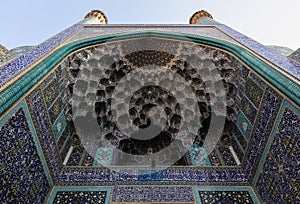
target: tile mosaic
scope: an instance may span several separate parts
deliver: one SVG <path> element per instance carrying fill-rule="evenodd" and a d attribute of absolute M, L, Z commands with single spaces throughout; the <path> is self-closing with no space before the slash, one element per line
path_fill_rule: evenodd
<path fill-rule="evenodd" d="M 220 159 L 216 151 L 216 149 L 214 149 L 208 156 L 209 159 L 212 166 L 221 166 L 224 164 L 222 164 Z"/>
<path fill-rule="evenodd" d="M 86 151 L 86 154 L 85 154 L 83 159 L 82 166 L 92 166 L 94 162 L 94 158 L 88 153 Z"/>
<path fill-rule="evenodd" d="M 277 123 L 277 124 L 273 131 L 273 134 L 266 149 L 266 156 L 260 166 L 256 177 L 254 181 L 254 184 L 263 202 L 274 202 L 289 203 L 293 202 L 295 203 L 300 202 L 299 190 L 300 164 L 299 166 L 300 156 L 300 115 L 299 111 L 286 102 L 282 109 L 281 116 Z"/>
<path fill-rule="evenodd" d="M 188 25 L 148 25 L 142 26 L 144 25 L 100 25 L 102 26 L 94 25 L 90 25 L 86 27 L 81 31 L 64 43 L 66 44 L 85 39 L 99 37 L 97 36 L 111 35 L 119 33 L 149 31 L 166 32 L 185 33 L 190 34 L 207 37 L 223 40 L 234 44 L 238 44 L 237 42 L 223 33 L 211 26 L 202 26 L 198 25 L 192 26 Z"/>
<path fill-rule="evenodd" d="M 250 72 L 250 78 L 262 89 L 264 89 L 266 85 L 266 83 L 257 75 L 252 72 Z"/>
<path fill-rule="evenodd" d="M 59 95 L 59 91 L 58 82 L 56 78 L 54 80 L 49 83 L 47 87 L 44 88 L 42 92 L 43 92 L 44 100 L 46 104 L 47 107 L 51 107 L 50 106 Z"/>
<path fill-rule="evenodd" d="M 34 48 L 34 46 L 19 46 L 21 47 L 17 47 L 10 50 L 10 52 L 16 56 L 20 56 L 20 55 L 24 54 L 30 50 Z"/>
<path fill-rule="evenodd" d="M 47 110 L 44 104 L 42 95 L 38 88 L 35 90 L 26 97 L 26 102 L 29 108 L 29 111 L 33 121 L 34 126 L 37 131 L 37 135 L 40 142 L 48 165 L 52 176 L 56 181 L 58 174 L 59 176 L 61 162 L 59 157 L 58 152 L 55 141 L 55 138 L 53 134 L 50 121 L 48 119 L 47 114 Z"/>
<path fill-rule="evenodd" d="M 245 204 L 245 203 L 254 204 L 254 203 L 248 191 L 201 191 L 197 192 L 199 193 L 201 204 L 215 204 L 224 203 Z"/>
<path fill-rule="evenodd" d="M 168 203 L 173 202 L 171 203 L 184 202 L 194 202 L 193 192 L 192 187 L 180 186 L 115 186 L 112 193 L 112 198 L 111 202 L 139 202 L 144 203 L 148 202 L 153 203 L 164 202 Z"/>
<path fill-rule="evenodd" d="M 71 141 L 70 137 L 67 137 L 65 141 L 64 142 L 61 147 L 59 146 L 60 149 L 59 150 L 60 157 L 63 161 L 64 160 L 72 144 L 72 139 Z M 61 140 L 63 137 L 60 138 L 60 139 Z"/>
<path fill-rule="evenodd" d="M 248 149 L 246 155 L 247 158 L 245 166 L 245 170 L 249 176 L 249 179 L 252 180 L 253 178 L 261 157 L 262 157 L 263 150 L 270 135 L 278 113 L 282 102 L 282 97 L 273 90 L 271 88 L 267 88 L 267 90 L 263 98 L 263 103 L 260 109 L 258 117 L 255 125 L 254 126 L 252 134 L 250 138 Z"/>
<path fill-rule="evenodd" d="M 234 127 L 236 128 L 232 131 L 232 133 L 236 139 L 236 140 L 243 151 L 245 151 L 247 147 L 247 142 L 245 138 L 241 132 L 242 131 L 238 130 L 238 127 Z"/>
<path fill-rule="evenodd" d="M 28 52 L 22 55 L 10 62 L 1 67 L 0 68 L 0 88 L 6 82 L 11 79 L 31 64 L 38 60 L 55 47 L 61 43 L 81 28 L 84 26 L 80 24 L 76 24 L 49 39 L 37 46 L 36 46 Z"/>
<path fill-rule="evenodd" d="M 245 154 L 243 149 L 241 148 L 239 144 L 235 138 L 236 137 L 232 137 L 230 144 L 230 145 L 233 149 L 233 150 L 237 156 L 240 162 L 242 162 L 244 159 Z"/>
<path fill-rule="evenodd" d="M 300 79 L 300 64 L 291 60 L 286 57 L 259 43 L 249 38 L 244 35 L 225 25 L 216 25 L 216 27 L 227 34 L 232 37 L 240 43 L 244 45 L 255 52 L 260 55 L 267 60 L 272 63 L 289 73 L 293 76 L 299 79 Z"/>
<path fill-rule="evenodd" d="M 66 140 L 69 140 L 69 132 L 68 128 L 65 128 L 65 129 L 61 135 L 61 136 L 57 142 L 58 146 L 58 148 L 60 151 L 63 150 L 64 146 L 67 146 L 64 144 L 68 141 Z M 63 156 L 62 158 L 64 158 Z"/>
<path fill-rule="evenodd" d="M 241 103 L 241 107 L 240 109 L 247 121 L 248 120 L 253 126 L 256 117 L 257 115 L 258 109 L 251 103 L 247 97 L 243 97 Z"/>
<path fill-rule="evenodd" d="M 78 187 L 80 186 L 72 187 L 68 187 L 61 186 L 57 187 L 54 187 L 53 191 L 47 203 L 54 204 L 62 203 L 79 204 L 77 203 L 84 204 L 108 204 L 110 203 L 111 193 L 111 187 L 98 187 L 93 186 L 89 187 Z"/>
<path fill-rule="evenodd" d="M 57 98 L 53 104 L 51 106 L 48 111 L 49 113 L 50 118 L 52 125 L 58 117 L 61 112 L 62 112 L 63 108 L 62 105 L 63 107 L 62 100 L 59 98 Z"/>
<path fill-rule="evenodd" d="M 207 154 L 205 151 L 205 149 L 196 145 L 192 145 L 189 150 L 190 158 L 191 156 L 192 166 L 211 166 L 211 164 Z"/>
<path fill-rule="evenodd" d="M 139 172 L 138 177 L 137 176 L 139 182 L 149 182 L 158 181 L 158 182 L 162 180 L 163 178 L 163 171 L 146 171 L 140 170 L 139 169 L 138 174 Z"/>
<path fill-rule="evenodd" d="M 67 165 L 68 166 L 79 166 L 81 165 L 80 162 L 83 158 L 82 159 L 85 149 L 84 151 L 84 147 L 80 145 L 76 146 L 75 146 L 68 160 Z"/>
<path fill-rule="evenodd" d="M 300 48 L 298 49 L 290 55 L 289 54 L 289 58 L 293 59 L 294 60 L 299 63 L 300 63 Z"/>
<path fill-rule="evenodd" d="M 106 200 L 106 196 L 107 192 L 105 191 L 60 191 L 62 192 L 57 192 L 57 193 L 53 202 L 53 204 L 68 203 L 91 203 L 104 204 Z"/>
<path fill-rule="evenodd" d="M 1 185 L 0 198 L 0 203 L 43 203 L 49 192 L 51 185 L 45 173 L 42 163 L 41 155 L 38 151 L 34 139 L 34 132 L 31 126 L 29 116 L 24 112 L 26 111 L 24 102 L 21 102 L 21 104 L 15 108 L 0 121 L 0 134 L 1 138 L 0 143 L 0 150 L 1 154 L 0 161 L 0 181 Z"/>
<path fill-rule="evenodd" d="M 210 203 L 214 204 L 218 203 L 218 204 L 222 203 L 223 204 L 232 203 L 236 204 L 241 203 L 252 203 L 256 204 L 260 203 L 257 199 L 255 194 L 250 186 L 203 186 L 199 187 L 194 187 L 194 188 L 196 204 Z"/>
<path fill-rule="evenodd" d="M 258 108 L 262 98 L 263 94 L 263 89 L 257 85 L 254 81 L 249 78 L 248 78 L 245 85 L 247 88 L 245 90 L 245 94 L 255 106 L 257 108 Z"/>
<path fill-rule="evenodd" d="M 222 158 L 224 162 L 225 165 L 228 166 L 235 166 L 237 165 L 235 160 L 233 156 L 228 147 L 224 146 L 220 146 L 222 147 L 218 147 L 219 151 L 221 152 Z"/>
<path fill-rule="evenodd" d="M 67 123 L 64 113 L 61 113 L 57 119 L 53 124 L 53 128 L 55 135 L 56 140 L 57 142 L 64 131 L 67 126 Z"/>
<path fill-rule="evenodd" d="M 242 112 L 241 111 L 238 113 L 237 122 L 236 121 L 237 125 L 237 126 L 240 131 L 248 142 L 249 138 L 252 128 L 253 128 L 251 124 Z"/>
<path fill-rule="evenodd" d="M 136 175 L 121 174 L 112 176 L 112 173 L 106 170 L 100 169 L 74 169 L 76 168 L 64 169 L 60 169 L 60 163 L 57 158 L 58 151 L 55 148 L 55 143 L 53 144 L 51 140 L 51 133 L 47 133 L 44 137 L 45 143 L 49 146 L 44 151 L 49 159 L 51 167 L 53 165 L 57 176 L 56 178 L 58 183 L 63 183 L 70 185 L 75 183 L 80 184 L 92 182 L 93 183 L 110 182 L 131 183 L 138 182 L 140 178 L 144 182 L 152 182 L 170 183 L 175 182 L 190 183 L 213 182 L 217 183 L 228 182 L 247 182 L 248 178 L 244 175 L 246 171 L 242 170 L 218 169 L 200 169 L 196 171 L 189 169 L 180 170 L 176 169 L 171 171 L 167 170 L 163 171 L 160 176 L 154 176 L 143 179 L 136 174 Z M 47 112 L 42 100 L 36 98 L 36 101 L 30 99 L 29 104 L 31 110 L 32 108 L 32 116 L 34 119 L 37 130 L 45 131 L 45 129 L 50 128 L 51 130 L 51 125 L 50 121 L 36 122 L 42 120 L 42 117 L 46 117 Z M 248 152 L 247 158 L 251 154 L 250 159 L 245 163 L 249 166 L 257 161 L 255 157 L 260 157 L 258 149 L 261 148 L 261 144 L 256 147 L 256 143 L 253 143 Z M 247 144 L 243 136 L 236 134 L 235 136 L 239 144 L 233 143 L 235 145 L 241 146 L 242 150 L 236 153 L 240 159 L 241 156 L 246 149 Z M 244 69 L 241 81 L 247 80 L 250 71 L 244 67 Z M 61 153 L 65 156 L 69 146 L 71 145 L 69 139 Z M 50 101 L 45 103 L 50 105 L 58 99 L 49 97 Z M 63 70 L 59 70 L 54 72 L 58 79 Z M 50 80 L 54 80 L 55 76 L 49 78 L 47 83 L 43 82 L 46 87 Z M 64 140 L 61 141 L 60 147 L 65 144 Z M 34 94 L 33 94 L 28 98 L 32 98 Z M 264 111 L 268 111 L 266 106 Z M 276 107 L 278 104 L 276 100 Z M 46 139 L 47 134 L 49 138 Z M 48 88 L 47 86 L 44 90 Z"/>
<path fill-rule="evenodd" d="M 110 147 L 100 147 L 97 151 L 95 156 L 94 159 L 93 166 L 111 166 L 112 162 L 114 149 Z"/>
<path fill-rule="evenodd" d="M 0 44 L 0 65 L 3 64 L 8 61 L 14 58 L 15 56 L 14 54 L 10 52 L 7 48 Z"/>

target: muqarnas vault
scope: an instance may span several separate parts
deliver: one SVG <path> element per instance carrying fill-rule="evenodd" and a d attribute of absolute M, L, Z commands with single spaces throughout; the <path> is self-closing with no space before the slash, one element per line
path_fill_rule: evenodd
<path fill-rule="evenodd" d="M 93 10 L 80 22 L 36 46 L 21 47 L 10 50 L 0 47 L 0 115 L 1 155 L 0 159 L 1 203 L 290 203 L 299 203 L 300 142 L 299 83 L 299 50 L 293 52 L 288 49 L 275 46 L 267 47 L 214 20 L 211 14 L 203 10 L 195 13 L 190 19 L 190 25 L 121 25 L 107 24 L 108 20 L 101 11 Z"/>

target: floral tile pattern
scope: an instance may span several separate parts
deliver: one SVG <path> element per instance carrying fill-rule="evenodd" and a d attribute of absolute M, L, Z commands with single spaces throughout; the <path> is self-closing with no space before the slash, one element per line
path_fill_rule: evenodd
<path fill-rule="evenodd" d="M 47 162 L 49 167 L 52 178 L 56 179 L 59 174 L 61 168 L 61 164 L 60 157 L 58 154 L 58 151 L 55 142 L 55 138 L 52 131 L 51 130 L 51 122 L 49 121 L 47 116 L 48 112 L 43 101 L 43 98 L 39 88 L 38 88 L 28 95 L 26 99 L 33 122 L 34 125 L 37 131 L 37 135 L 39 140 Z"/>
<path fill-rule="evenodd" d="M 49 114 L 52 125 L 53 124 L 59 115 L 62 111 L 62 102 L 60 98 L 59 98 L 56 100 L 55 101 L 49 109 Z"/>
<path fill-rule="evenodd" d="M 59 90 L 58 83 L 56 79 L 56 77 L 54 80 L 50 82 L 50 84 L 46 87 L 44 88 L 42 92 L 43 92 L 44 100 L 46 104 L 47 107 L 50 107 L 51 103 L 52 104 L 59 94 Z"/>
<path fill-rule="evenodd" d="M 247 141 L 249 140 L 250 133 L 252 129 L 253 128 L 251 124 L 242 112 L 239 112 L 237 119 L 237 127 L 238 127 L 240 131 L 244 136 Z"/>
<path fill-rule="evenodd" d="M 0 44 L 0 66 L 3 62 L 4 63 L 9 60 L 15 57 L 16 56 L 7 49 L 7 48 Z"/>
<path fill-rule="evenodd" d="M 58 100 L 62 100 L 49 93 L 55 93 L 63 87 L 63 81 L 59 81 L 59 76 L 62 76 L 63 69 L 63 65 L 59 66 L 57 70 L 46 79 L 46 82 L 42 82 L 43 86 L 36 89 L 27 97 L 27 101 L 35 127 L 43 148 L 44 153 L 54 178 L 57 183 L 69 185 L 91 183 L 114 182 L 124 183 L 147 182 L 174 183 L 172 182 L 192 183 L 215 182 L 215 183 L 234 182 L 246 183 L 250 180 L 262 153 L 262 149 L 269 135 L 273 125 L 279 108 L 281 103 L 281 97 L 277 95 L 272 90 L 265 91 L 259 91 L 258 95 L 261 100 L 256 100 L 255 96 L 247 90 L 247 86 L 254 87 L 253 90 L 260 90 L 261 79 L 241 64 L 238 64 L 242 67 L 240 75 L 241 87 L 242 85 L 240 110 L 245 114 L 242 103 L 244 94 L 252 100 L 247 102 L 253 105 L 252 102 L 258 104 L 263 103 L 257 107 L 257 121 L 253 120 L 253 131 L 255 135 L 248 135 L 249 140 L 253 136 L 254 139 L 250 141 L 249 147 L 247 150 L 247 141 L 237 130 L 232 145 L 239 147 L 240 151 L 236 152 L 239 159 L 243 158 L 243 154 L 246 158 L 241 169 L 200 169 L 195 170 L 191 169 L 168 169 L 154 175 L 150 174 L 144 178 L 137 172 L 132 175 L 125 172 L 119 174 L 115 174 L 105 169 L 71 168 L 62 168 L 59 153 L 64 159 L 72 142 L 66 132 L 62 133 L 62 137 L 58 138 L 58 144 L 56 144 L 52 123 L 56 115 L 51 109 Z M 235 163 L 234 158 L 230 154 L 228 147 L 220 147 L 229 154 L 213 158 L 213 156 L 218 156 L 215 151 L 213 155 L 208 155 L 211 164 L 217 166 L 221 163 L 231 165 Z M 88 156 L 83 150 L 79 157 L 74 157 L 77 163 L 88 164 L 95 161 L 87 159 Z M 48 112 L 53 115 L 48 117 Z M 248 118 L 253 118 L 250 113 Z M 59 87 L 52 90 L 51 87 Z M 268 122 L 266 116 L 271 119 Z"/>
<path fill-rule="evenodd" d="M 66 184 L 79 183 L 85 183 L 90 182 L 94 183 L 105 182 L 135 182 L 139 181 L 148 182 L 160 182 L 167 183 L 175 181 L 178 182 L 184 182 L 191 183 L 195 182 L 199 183 L 204 182 L 215 182 L 219 183 L 226 182 L 246 182 L 248 179 L 248 175 L 251 175 L 250 170 L 253 170 L 253 165 L 260 157 L 261 152 L 257 150 L 262 147 L 262 143 L 268 136 L 268 134 L 258 139 L 249 146 L 250 150 L 246 153 L 247 142 L 238 130 L 233 132 L 235 139 L 231 145 L 237 147 L 236 149 L 241 149 L 236 153 L 241 162 L 244 154 L 248 161 L 244 161 L 246 166 L 241 166 L 246 170 L 229 170 L 225 169 L 221 170 L 214 169 L 214 170 L 209 169 L 189 170 L 188 169 L 180 170 L 176 169 L 172 170 L 164 170 L 158 175 L 145 178 L 138 176 L 138 172 L 134 175 L 129 175 L 125 173 L 115 174 L 103 169 L 74 169 L 70 168 L 66 169 L 61 169 L 60 164 L 56 157 L 56 153 L 51 156 L 52 159 L 50 165 L 54 165 L 59 175 L 57 182 Z M 280 104 L 280 97 L 273 93 L 275 91 L 268 91 L 267 97 L 272 97 L 266 100 L 266 95 L 263 99 L 263 104 L 262 108 L 258 113 L 264 118 L 265 115 L 271 113 L 270 117 L 273 118 L 269 124 L 259 125 L 263 120 L 258 121 L 257 127 L 262 128 L 268 127 L 272 127 L 272 125 L 275 120 L 273 114 L 275 114 Z M 71 142 L 67 135 L 65 135 L 60 143 L 60 148 L 65 147 L 64 149 L 59 149 L 63 159 L 64 158 L 71 144 Z M 88 159 L 86 163 L 87 156 L 83 151 L 78 158 L 75 163 L 85 166 L 90 166 L 83 163 L 89 164 L 95 160 Z M 49 149 L 56 149 L 55 143 L 50 142 L 51 136 L 47 138 L 48 142 L 48 149 L 43 151 L 49 151 Z M 211 163 L 213 160 L 216 165 L 222 163 L 222 161 L 218 161 L 220 158 L 209 156 Z M 235 161 L 233 157 L 225 157 L 230 160 L 226 161 L 229 166 L 235 163 Z M 273 94 L 275 96 L 273 104 L 268 103 L 274 99 L 272 99 Z M 33 106 L 33 104 L 37 105 L 39 103 L 29 103 L 29 107 Z M 34 119 L 38 116 L 32 112 Z M 39 123 L 35 123 L 37 127 L 42 126 Z M 44 105 L 38 105 L 40 110 Z M 30 99 L 35 94 L 30 94 Z M 43 104 L 46 102 L 39 101 Z M 247 73 L 244 77 L 248 77 Z M 249 157 L 249 154 L 254 155 Z M 261 128 L 259 132 L 262 132 Z M 229 153 L 228 148 L 227 151 Z"/>
<path fill-rule="evenodd" d="M 59 116 L 53 125 L 53 129 L 55 133 L 56 141 L 58 141 L 63 132 L 67 126 L 66 118 L 65 117 L 64 113 L 60 114 Z"/>
<path fill-rule="evenodd" d="M 288 107 L 284 107 L 284 110 L 278 126 L 275 132 L 274 138 L 272 142 L 263 167 L 260 171 L 259 177 L 256 186 L 258 192 L 261 198 L 264 202 L 271 203 L 277 202 L 284 203 L 296 203 L 300 202 L 299 188 L 300 168 L 300 114 Z"/>
<path fill-rule="evenodd" d="M 6 82 L 11 79 L 15 76 L 21 71 L 31 64 L 36 61 L 50 51 L 56 46 L 62 42 L 71 35 L 73 34 L 81 28 L 84 26 L 80 24 L 76 24 L 49 39 L 37 46 L 36 46 L 32 49 L 26 53 L 20 56 L 14 60 L 8 63 L 1 67 L 0 68 L 0 88 Z"/>
<path fill-rule="evenodd" d="M 264 89 L 266 85 L 266 84 L 262 79 L 252 72 L 250 72 L 250 78 L 258 85 L 259 85 L 260 88 Z"/>
<path fill-rule="evenodd" d="M 207 154 L 204 148 L 196 145 L 192 145 L 189 150 L 190 158 L 191 156 L 192 165 L 195 166 L 209 166 L 211 165 Z"/>
<path fill-rule="evenodd" d="M 254 81 L 249 78 L 248 79 L 245 86 L 248 87 L 245 90 L 245 94 L 255 106 L 257 108 L 258 108 L 262 98 L 263 94 L 263 89 L 260 88 Z"/>
<path fill-rule="evenodd" d="M 61 186 L 57 187 L 54 187 L 53 191 L 47 202 L 47 203 L 54 204 L 65 204 L 63 203 L 70 204 L 108 204 L 110 203 L 111 191 L 111 187 L 94 187 L 96 186 L 90 187 L 78 187 L 80 186 L 72 187 L 68 187 Z"/>
<path fill-rule="evenodd" d="M 254 203 L 248 191 L 200 191 L 197 193 L 199 193 L 201 204 L 220 204 L 218 203 L 224 204 L 228 203 L 241 204 L 249 203 L 250 204 L 254 204 Z"/>
<path fill-rule="evenodd" d="M 160 202 L 194 202 L 192 187 L 178 186 L 116 186 L 118 187 L 114 187 L 112 194 L 112 198 L 111 202 L 139 202 L 144 203 L 151 202 L 155 203 Z"/>
<path fill-rule="evenodd" d="M 106 191 L 60 191 L 62 192 L 57 192 L 53 204 L 70 203 L 75 203 L 73 204 L 82 203 L 91 203 L 104 204 L 106 199 Z"/>
<path fill-rule="evenodd" d="M 243 97 L 241 103 L 241 110 L 248 121 L 252 124 L 254 124 L 254 121 L 258 111 L 257 110 L 253 104 L 252 106 L 252 103 L 245 97 Z"/>
<path fill-rule="evenodd" d="M 142 25 L 127 25 L 121 24 L 123 25 L 111 25 L 107 26 L 103 25 L 100 26 L 96 25 L 91 25 L 85 28 L 78 33 L 67 41 L 64 43 L 66 44 L 85 39 L 98 37 L 99 36 L 110 35 L 114 34 L 127 32 L 146 31 L 154 31 L 152 30 L 163 32 L 167 32 L 184 33 L 191 34 L 208 37 L 224 40 L 230 42 L 234 44 L 238 44 L 238 43 L 217 29 L 213 27 L 204 26 L 198 25 L 177 25 L 175 28 L 174 25 L 147 25 L 147 27 L 139 27 Z"/>
<path fill-rule="evenodd" d="M 225 25 L 216 25 L 216 27 L 220 29 L 227 34 L 232 37 L 240 43 L 245 45 L 266 59 L 270 62 L 271 62 L 285 71 L 286 71 L 296 78 L 300 79 L 300 64 L 291 60 L 286 57 L 259 43 L 227 26 Z"/>
<path fill-rule="evenodd" d="M 94 159 L 93 165 L 96 166 L 110 166 L 112 162 L 113 156 L 113 148 L 109 147 L 100 147 L 97 151 L 95 156 Z"/>
<path fill-rule="evenodd" d="M 249 175 L 249 179 L 251 182 L 258 167 L 260 159 L 263 153 L 263 150 L 272 131 L 273 126 L 276 121 L 276 117 L 279 111 L 282 101 L 282 97 L 276 92 L 272 88 L 267 88 L 266 92 L 263 98 L 263 103 L 258 115 L 257 121 L 253 128 L 252 134 L 249 143 L 248 152 L 246 153 L 247 157 L 246 163 L 244 169 L 245 167 L 245 172 Z"/>
<path fill-rule="evenodd" d="M 1 186 L 0 197 L 0 203 L 43 203 L 51 187 L 47 179 L 37 150 L 34 142 L 32 133 L 30 130 L 28 122 L 23 108 L 20 108 L 15 112 L 5 117 L 9 120 L 4 119 L 0 122 L 0 134 L 1 138 L 0 143 L 0 151 L 1 155 L 0 160 L 0 182 Z"/>

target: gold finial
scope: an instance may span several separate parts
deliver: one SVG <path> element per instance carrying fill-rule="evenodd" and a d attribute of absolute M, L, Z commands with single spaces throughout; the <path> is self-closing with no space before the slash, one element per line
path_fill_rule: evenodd
<path fill-rule="evenodd" d="M 107 24 L 108 22 L 107 18 L 104 13 L 98 10 L 93 10 L 87 14 L 84 18 L 84 19 L 91 18 L 95 19 L 98 22 L 96 23 L 103 24 Z"/>
<path fill-rule="evenodd" d="M 200 24 L 202 18 L 206 17 L 209 18 L 213 19 L 212 15 L 206 11 L 204 10 L 200 10 L 202 11 L 196 11 L 198 12 L 194 13 L 190 19 L 190 24 Z"/>

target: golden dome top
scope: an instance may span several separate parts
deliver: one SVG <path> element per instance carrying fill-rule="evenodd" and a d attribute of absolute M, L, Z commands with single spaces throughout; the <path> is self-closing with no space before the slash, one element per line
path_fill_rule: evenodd
<path fill-rule="evenodd" d="M 206 11 L 204 10 L 200 10 L 202 11 L 196 11 L 198 12 L 194 13 L 190 19 L 190 24 L 200 24 L 202 18 L 206 17 L 209 18 L 213 19 L 212 15 Z"/>
<path fill-rule="evenodd" d="M 99 10 L 93 10 L 87 14 L 84 18 L 85 19 L 89 18 L 93 18 L 96 19 L 97 23 L 102 24 L 107 24 L 108 22 L 107 18 L 103 12 Z"/>

